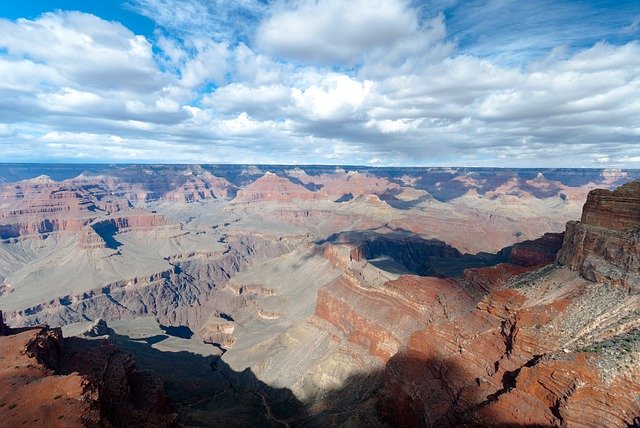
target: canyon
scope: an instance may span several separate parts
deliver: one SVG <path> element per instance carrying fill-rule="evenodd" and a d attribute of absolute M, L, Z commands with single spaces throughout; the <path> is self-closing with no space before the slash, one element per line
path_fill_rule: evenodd
<path fill-rule="evenodd" d="M 386 168 L 266 165 L 52 165 L 0 164 L 0 306 L 5 324 L 0 331 L 0 383 L 4 383 L 0 414 L 17 423 L 73 413 L 79 417 L 60 426 L 94 425 L 105 419 L 118 427 L 125 418 L 139 418 L 138 426 L 256 426 L 636 426 L 640 424 L 640 180 L 640 170 L 428 168 Z M 23 413 L 30 393 L 43 390 L 34 415 Z"/>

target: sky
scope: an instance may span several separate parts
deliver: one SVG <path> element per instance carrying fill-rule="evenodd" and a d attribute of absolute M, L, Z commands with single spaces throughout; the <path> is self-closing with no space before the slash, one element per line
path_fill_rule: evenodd
<path fill-rule="evenodd" d="M 440 0 L 418 1 L 388 0 L 236 0 L 36 0 L 0 3 L 0 162 L 347 164 L 401 166 L 471 166 L 640 168 L 640 0 Z"/>

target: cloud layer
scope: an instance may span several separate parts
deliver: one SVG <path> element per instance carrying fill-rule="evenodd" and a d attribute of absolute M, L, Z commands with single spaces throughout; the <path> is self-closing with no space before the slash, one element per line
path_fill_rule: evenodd
<path fill-rule="evenodd" d="M 554 33 L 552 27 L 540 32 L 540 20 L 513 22 L 494 38 L 486 26 L 497 13 L 510 11 L 510 2 L 496 1 L 458 3 L 451 1 L 424 5 L 398 0 L 350 1 L 329 0 L 271 4 L 246 0 L 230 8 L 222 2 L 159 0 L 139 0 L 128 7 L 157 20 L 157 31 L 151 35 L 136 34 L 119 23 L 77 11 L 52 11 L 34 19 L 0 20 L 0 151 L 6 161 L 325 163 L 411 165 L 601 166 L 640 167 L 640 47 L 637 24 L 640 8 L 623 4 L 625 16 L 602 16 L 592 28 L 602 39 L 593 41 L 588 21 Z M 555 22 L 573 12 L 550 1 L 545 4 L 557 13 Z M 591 35 L 582 39 L 570 31 L 581 30 Z"/>

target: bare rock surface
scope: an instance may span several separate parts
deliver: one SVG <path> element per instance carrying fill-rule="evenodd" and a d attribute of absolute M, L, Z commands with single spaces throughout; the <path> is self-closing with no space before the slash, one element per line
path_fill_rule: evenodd
<path fill-rule="evenodd" d="M 64 339 L 59 329 L 35 328 L 10 331 L 9 335 L 0 337 L 0 414 L 3 426 L 41 425 L 65 427 L 70 426 L 174 426 L 176 418 L 168 406 L 162 385 L 152 374 L 138 371 L 130 355 L 124 353 L 106 341 L 98 342 L 74 338 Z"/>
<path fill-rule="evenodd" d="M 590 194 L 581 223 L 569 223 L 558 260 L 568 266 L 552 265 L 515 276 L 482 298 L 475 308 L 453 322 L 435 322 L 412 334 L 405 349 L 393 356 L 387 364 L 384 376 L 384 387 L 378 398 L 378 411 L 381 418 L 394 426 L 517 425 L 552 426 L 636 426 L 640 412 L 640 385 L 637 380 L 640 372 L 639 299 L 634 286 L 635 235 L 627 232 L 639 226 L 627 209 L 636 196 L 637 188 L 635 182 L 611 193 L 595 191 Z M 595 256 L 606 257 L 606 262 L 615 265 L 623 278 L 593 273 L 583 262 Z M 618 251 L 606 248 L 613 236 L 624 249 Z M 528 249 L 515 255 L 518 260 L 538 245 L 525 244 Z M 622 207 L 620 220 L 616 215 L 616 204 Z"/>
<path fill-rule="evenodd" d="M 637 291 L 640 287 L 640 180 L 622 186 L 612 192 L 605 190 L 595 190 L 587 197 L 581 222 L 568 222 L 563 246 L 558 256 L 558 260 L 590 280 L 612 284 Z"/>

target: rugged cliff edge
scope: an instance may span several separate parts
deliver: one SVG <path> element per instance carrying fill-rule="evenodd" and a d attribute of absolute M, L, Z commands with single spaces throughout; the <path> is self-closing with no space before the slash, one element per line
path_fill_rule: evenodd
<path fill-rule="evenodd" d="M 640 180 L 622 186 L 613 192 L 599 189 L 589 193 L 583 212 L 581 222 L 568 222 L 564 243 L 558 258 L 559 262 L 576 271 L 589 280 L 621 286 L 638 291 L 640 287 Z"/>
<path fill-rule="evenodd" d="M 76 338 L 63 339 L 61 330 L 44 327 L 17 329 L 2 328 L 0 337 L 0 426 L 28 426 L 43 425 L 55 427 L 104 426 L 166 427 L 175 425 L 176 416 L 170 410 L 164 394 L 163 385 L 150 373 L 137 370 L 132 357 L 117 348 L 106 340 L 91 340 Z"/>
<path fill-rule="evenodd" d="M 481 299 L 474 309 L 452 320 L 432 323 L 412 334 L 405 348 L 389 360 L 384 371 L 384 385 L 378 397 L 377 412 L 383 420 L 393 426 L 640 426 L 640 307 L 639 283 L 640 181 L 625 185 L 613 192 L 596 190 L 589 194 L 581 221 L 568 223 L 558 263 L 512 277 Z"/>

